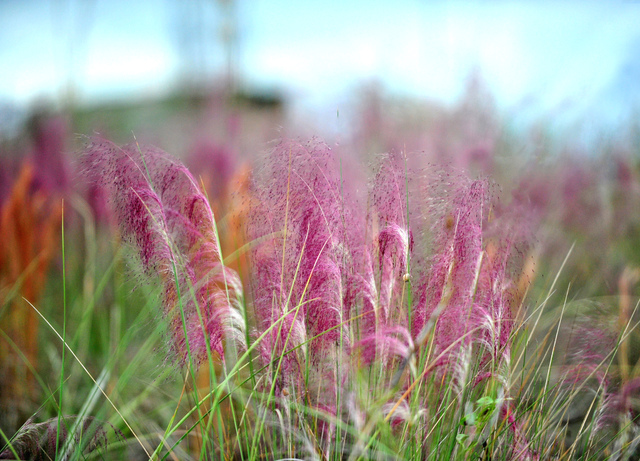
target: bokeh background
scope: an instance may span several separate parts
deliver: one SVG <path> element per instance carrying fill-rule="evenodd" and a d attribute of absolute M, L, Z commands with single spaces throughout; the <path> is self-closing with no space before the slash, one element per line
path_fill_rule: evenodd
<path fill-rule="evenodd" d="M 236 98 L 255 108 L 277 109 L 276 126 L 299 133 L 305 131 L 331 138 L 350 137 L 361 119 L 362 105 L 375 96 L 415 103 L 451 107 L 464 98 L 470 79 L 477 79 L 508 127 L 520 131 L 542 126 L 549 136 L 581 147 L 618 134 L 637 113 L 640 96 L 640 3 L 629 1 L 599 2 L 507 1 L 485 2 L 395 1 L 371 0 L 286 2 L 277 0 L 141 0 L 137 1 L 107 0 L 2 0 L 0 10 L 0 137 L 11 138 L 18 135 L 35 112 L 52 111 L 78 116 L 84 124 L 74 118 L 69 129 L 77 134 L 118 130 L 145 138 L 153 126 L 161 127 L 167 138 L 154 139 L 168 149 L 180 147 L 194 122 L 182 121 L 169 133 L 162 117 L 181 113 L 188 118 L 196 102 Z M 105 122 L 108 112 L 112 118 L 134 118 Z M 278 137 L 276 131 L 264 136 Z"/>

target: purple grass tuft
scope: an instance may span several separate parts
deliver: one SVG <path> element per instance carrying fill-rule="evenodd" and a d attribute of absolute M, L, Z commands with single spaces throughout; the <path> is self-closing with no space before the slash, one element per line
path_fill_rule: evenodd
<path fill-rule="evenodd" d="M 189 351 L 195 360 L 202 360 L 207 354 L 207 341 L 212 351 L 224 358 L 224 344 L 230 341 L 241 346 L 244 340 L 244 321 L 240 312 L 242 288 L 237 274 L 222 264 L 216 239 L 214 217 L 207 201 L 191 174 L 183 165 L 171 159 L 161 151 L 147 148 L 141 150 L 137 145 L 117 146 L 102 140 L 93 140 L 86 148 L 85 163 L 89 174 L 107 191 L 124 239 L 136 249 L 145 275 L 150 278 L 160 277 L 163 289 L 164 313 L 170 323 L 173 336 L 171 347 L 176 356 L 184 363 L 189 359 Z"/>
<path fill-rule="evenodd" d="M 277 146 L 270 157 L 268 167 L 273 178 L 268 186 L 257 191 L 259 203 L 251 227 L 253 238 L 266 238 L 262 248 L 254 256 L 258 286 L 254 287 L 256 294 L 256 312 L 259 319 L 273 321 L 273 302 L 279 303 L 278 317 L 300 305 L 299 317 L 308 336 L 319 336 L 312 341 L 312 354 L 316 354 L 326 346 L 336 343 L 341 335 L 338 326 L 342 321 L 342 243 L 344 239 L 339 183 L 330 168 L 331 152 L 326 145 L 314 142 L 304 145 L 291 141 L 285 141 Z"/>
<path fill-rule="evenodd" d="M 440 215 L 433 229 L 433 253 L 429 262 L 425 280 L 414 309 L 412 332 L 418 347 L 422 346 L 432 328 L 434 336 L 436 351 L 444 351 L 459 340 L 461 347 L 471 341 L 483 347 L 482 363 L 508 361 L 510 357 L 510 348 L 517 309 L 517 290 L 511 277 L 517 272 L 529 238 L 528 233 L 521 228 L 527 223 L 519 219 L 511 209 L 505 209 L 501 216 L 496 216 L 491 184 L 485 180 L 468 180 L 450 173 L 442 176 L 445 182 L 442 187 L 445 194 L 442 198 L 434 197 L 432 212 Z M 460 349 L 455 347 L 449 352 L 455 354 Z M 465 359 L 459 356 L 452 363 Z"/>
<path fill-rule="evenodd" d="M 406 179 L 400 156 L 392 154 L 381 158 L 381 163 L 369 192 L 369 206 L 366 217 L 359 217 L 367 224 L 349 223 L 347 237 L 349 252 L 352 256 L 347 279 L 345 306 L 351 316 L 358 316 L 356 336 L 364 339 L 376 336 L 387 329 L 389 325 L 405 325 L 401 298 L 405 283 L 408 279 L 407 266 L 413 247 L 413 235 L 407 226 L 406 195 Z M 359 219 L 353 214 L 351 219 Z"/>
<path fill-rule="evenodd" d="M 292 141 L 283 141 L 277 145 L 265 162 L 263 170 L 259 171 L 254 193 L 256 199 L 249 228 L 249 238 L 258 242 L 253 252 L 253 279 L 254 307 L 258 330 L 256 336 L 278 322 L 261 348 L 263 361 L 278 359 L 285 350 L 299 348 L 297 352 L 286 355 L 282 360 L 281 367 L 294 373 L 281 373 L 279 378 L 299 383 L 301 369 L 300 360 L 307 360 L 317 371 L 322 369 L 321 363 L 334 361 L 349 345 L 349 336 L 345 320 L 343 302 L 345 295 L 343 279 L 345 275 L 345 227 L 339 179 L 336 175 L 335 160 L 329 147 L 320 142 L 313 140 L 305 145 Z M 320 392 L 327 395 L 320 400 L 331 407 L 339 378 L 319 374 L 313 378 L 322 383 Z"/>
<path fill-rule="evenodd" d="M 453 199 L 445 207 L 436 228 L 435 252 L 432 258 L 426 283 L 414 312 L 412 331 L 414 338 L 420 338 L 431 317 L 437 317 L 436 344 L 439 350 L 443 350 L 469 331 L 472 306 L 483 256 L 483 225 L 488 213 L 488 184 L 479 180 L 458 186 L 458 190 L 452 191 Z"/>

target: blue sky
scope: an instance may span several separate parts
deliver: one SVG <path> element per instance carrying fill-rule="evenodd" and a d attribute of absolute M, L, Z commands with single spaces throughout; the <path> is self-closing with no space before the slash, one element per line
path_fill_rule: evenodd
<path fill-rule="evenodd" d="M 471 70 L 478 68 L 502 108 L 510 109 L 526 102 L 540 112 L 550 112 L 567 105 L 578 111 L 597 106 L 620 76 L 620 71 L 640 58 L 640 2 L 486 2 L 460 2 L 356 0 L 330 1 L 238 0 L 235 4 L 239 36 L 238 60 L 244 82 L 253 86 L 278 89 L 288 94 L 299 107 L 336 107 L 360 82 L 376 80 L 392 92 L 451 103 L 458 97 Z M 137 0 L 0 0 L 0 102 L 23 107 L 38 99 L 62 100 L 70 87 L 80 102 L 157 95 L 177 86 L 182 79 L 197 76 L 211 78 L 223 73 L 225 60 L 220 38 L 225 23 L 219 1 Z"/>

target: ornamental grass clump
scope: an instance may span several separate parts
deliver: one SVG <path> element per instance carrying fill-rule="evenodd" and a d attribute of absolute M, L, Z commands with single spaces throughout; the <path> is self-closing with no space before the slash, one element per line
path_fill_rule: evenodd
<path fill-rule="evenodd" d="M 254 337 L 261 338 L 261 363 L 271 368 L 270 385 L 281 405 L 301 402 L 313 409 L 322 408 L 322 417 L 335 429 L 335 419 L 352 424 L 361 405 L 379 405 L 386 421 L 398 422 L 397 416 L 412 414 L 404 422 L 411 425 L 425 416 L 430 395 L 425 385 L 436 376 L 457 386 L 459 405 L 476 389 L 490 388 L 496 400 L 494 415 L 514 418 L 504 407 L 510 391 L 509 366 L 519 291 L 513 278 L 526 241 L 522 234 L 509 235 L 517 227 L 506 214 L 499 219 L 492 215 L 492 190 L 487 180 L 472 181 L 450 172 L 431 176 L 441 183 L 424 189 L 432 191 L 432 196 L 417 198 L 418 205 L 408 206 L 409 176 L 398 155 L 386 156 L 370 186 L 367 206 L 350 198 L 330 148 L 316 140 L 305 144 L 289 141 L 277 145 L 256 177 L 256 206 L 252 214 L 250 238 L 255 240 L 252 287 L 257 328 Z M 409 223 L 434 223 L 418 248 Z M 325 443 L 328 436 L 364 448 L 353 434 L 329 431 L 321 436 Z M 511 436 L 524 440 L 514 422 Z M 413 297 L 412 280 L 415 276 L 418 296 Z M 391 403 L 374 403 L 379 399 L 391 399 Z M 427 267 L 414 267 L 413 260 Z M 524 441 L 522 451 L 528 452 Z"/>
<path fill-rule="evenodd" d="M 343 228 L 339 188 L 328 163 L 329 159 L 321 146 L 310 149 L 292 142 L 277 146 L 262 173 L 269 175 L 256 191 L 256 208 L 253 213 L 250 226 L 252 239 L 263 239 L 253 261 L 256 278 L 266 285 L 254 287 L 256 314 L 260 320 L 268 319 L 272 322 L 283 314 L 299 305 L 299 312 L 290 313 L 300 325 L 300 332 L 311 339 L 309 352 L 314 359 L 319 359 L 319 353 L 330 347 L 341 336 L 338 327 L 342 321 L 342 254 Z M 274 318 L 274 313 L 281 313 Z"/>
<path fill-rule="evenodd" d="M 86 148 L 85 162 L 89 175 L 107 190 L 124 240 L 135 249 L 145 278 L 152 280 L 159 277 L 162 289 L 163 313 L 169 322 L 172 340 L 169 345 L 173 356 L 181 362 L 202 361 L 210 352 L 224 361 L 226 344 L 230 348 L 242 347 L 245 339 L 241 283 L 235 272 L 225 267 L 221 259 L 213 214 L 206 197 L 188 170 L 181 164 L 171 159 L 161 151 L 149 148 L 141 149 L 135 144 L 120 147 L 101 140 L 93 140 Z"/>
<path fill-rule="evenodd" d="M 291 141 L 284 141 L 273 150 L 257 176 L 254 193 L 255 201 L 249 224 L 249 237 L 256 242 L 252 256 L 252 275 L 253 309 L 256 325 L 255 337 L 267 334 L 260 344 L 260 363 L 268 367 L 266 392 L 286 401 L 300 402 L 317 411 L 335 416 L 340 398 L 340 389 L 344 380 L 343 356 L 349 349 L 350 339 L 343 301 L 346 257 L 345 234 L 345 214 L 335 160 L 328 146 L 316 141 L 305 145 Z M 322 419 L 314 418 L 310 424 L 322 429 L 313 444 L 327 444 L 331 426 Z M 292 417 L 291 425 L 298 426 Z"/>
<path fill-rule="evenodd" d="M 369 203 L 366 235 L 373 237 L 373 245 L 369 244 L 369 250 L 378 264 L 374 269 L 374 277 L 377 281 L 378 298 L 376 312 L 376 331 L 395 325 L 406 325 L 409 320 L 404 305 L 407 300 L 403 300 L 404 289 L 409 277 L 409 265 L 414 245 L 414 236 L 408 225 L 406 173 L 399 155 L 390 154 L 382 158 L 369 192 Z"/>
<path fill-rule="evenodd" d="M 555 382 L 548 379 L 540 391 L 537 380 L 521 371 L 533 355 L 528 351 L 522 302 L 533 271 L 525 257 L 531 249 L 526 213 L 509 205 L 497 205 L 497 187 L 487 179 L 473 179 L 451 170 L 434 168 L 414 173 L 400 153 L 383 156 L 369 185 L 358 183 L 343 169 L 338 153 L 316 139 L 306 142 L 284 140 L 276 145 L 253 172 L 243 205 L 242 248 L 235 250 L 248 261 L 243 285 L 235 272 L 225 265 L 214 218 L 205 195 L 186 168 L 160 151 L 131 145 L 119 147 L 97 139 L 88 145 L 85 160 L 88 170 L 109 193 L 124 240 L 136 250 L 144 280 L 160 281 L 163 311 L 171 329 L 170 351 L 180 364 L 198 363 L 207 358 L 227 366 L 210 369 L 210 390 L 196 389 L 191 410 L 179 421 L 170 423 L 165 440 L 181 430 L 201 437 L 200 456 L 212 453 L 255 459 L 263 456 L 320 459 L 406 457 L 410 458 L 463 459 L 490 455 L 498 459 L 536 459 L 550 437 L 547 421 L 538 419 L 546 405 L 559 403 L 545 394 Z M 197 411 L 198 417 L 191 426 L 183 426 Z M 367 190 L 369 195 L 359 200 L 356 190 Z M 532 403 L 533 414 L 520 400 Z"/>

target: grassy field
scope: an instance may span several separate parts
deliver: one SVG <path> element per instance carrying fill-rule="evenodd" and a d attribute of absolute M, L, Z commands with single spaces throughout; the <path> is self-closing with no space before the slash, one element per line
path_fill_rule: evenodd
<path fill-rule="evenodd" d="M 226 137 L 198 137 L 173 139 L 173 156 L 145 142 L 115 143 L 97 135 L 70 142 L 69 129 L 58 117 L 36 119 L 30 137 L 2 144 L 5 165 L 0 200 L 0 459 L 523 459 L 638 459 L 640 352 L 637 285 L 640 280 L 640 173 L 635 133 L 584 152 L 568 152 L 534 136 L 513 135 L 496 114 L 469 95 L 456 109 L 414 108 L 406 118 L 379 109 L 380 101 L 363 106 L 362 124 L 347 141 L 332 146 L 316 138 L 285 138 L 265 143 L 269 114 L 251 116 L 236 110 L 219 117 Z M 158 133 L 177 120 L 172 116 L 155 127 Z"/>

